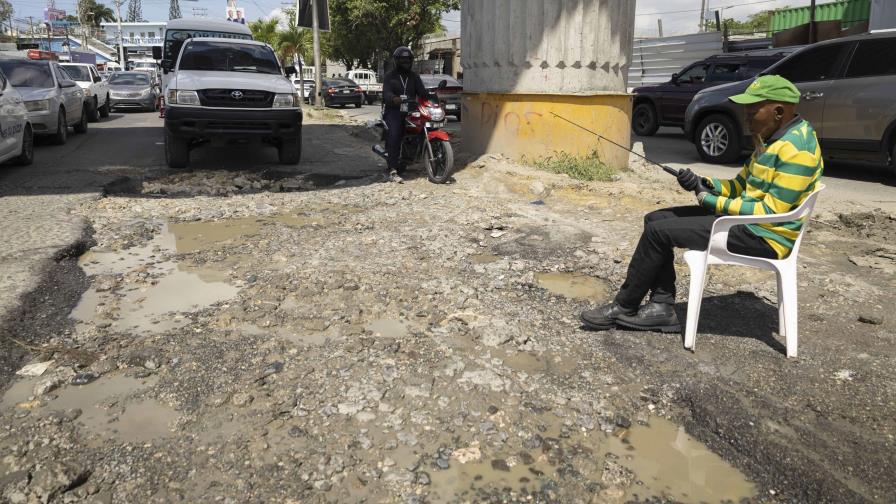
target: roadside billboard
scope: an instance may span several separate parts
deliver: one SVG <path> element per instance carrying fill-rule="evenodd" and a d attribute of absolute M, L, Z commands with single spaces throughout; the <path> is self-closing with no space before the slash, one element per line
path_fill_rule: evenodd
<path fill-rule="evenodd" d="M 241 7 L 232 7 L 228 6 L 226 10 L 227 20 L 232 22 L 236 22 L 242 24 L 246 24 L 245 9 Z"/>

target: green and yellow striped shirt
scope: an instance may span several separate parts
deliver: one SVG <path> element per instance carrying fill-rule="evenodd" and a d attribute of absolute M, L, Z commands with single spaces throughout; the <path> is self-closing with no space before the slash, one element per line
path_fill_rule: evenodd
<path fill-rule="evenodd" d="M 754 153 L 749 161 L 733 180 L 710 179 L 717 194 L 707 194 L 700 204 L 720 215 L 763 215 L 787 213 L 800 205 L 814 190 L 824 169 L 820 147 L 814 130 L 807 121 L 797 117 L 774 134 L 766 143 L 766 151 L 761 154 Z M 791 250 L 802 226 L 802 219 L 782 223 L 746 225 L 750 231 L 766 240 L 777 253 L 779 258 L 785 258 Z"/>

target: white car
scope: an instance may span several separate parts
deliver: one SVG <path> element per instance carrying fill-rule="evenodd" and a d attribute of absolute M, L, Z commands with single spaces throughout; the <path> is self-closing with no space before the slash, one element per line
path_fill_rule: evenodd
<path fill-rule="evenodd" d="M 28 113 L 28 119 L 35 135 L 50 136 L 53 143 L 61 145 L 66 143 L 68 136 L 68 128 L 73 127 L 75 133 L 82 134 L 88 131 L 88 120 L 84 100 L 84 92 L 55 61 L 12 58 L 0 58 L 0 69 L 5 75 L 9 82 L 21 95 Z"/>
<path fill-rule="evenodd" d="M 6 78 L 0 70 L 0 162 L 11 160 L 17 164 L 24 165 L 30 165 L 33 161 L 34 149 L 33 132 L 22 97 Z"/>
<path fill-rule="evenodd" d="M 65 69 L 68 74 L 84 91 L 85 95 L 84 99 L 87 110 L 88 119 L 92 122 L 98 121 L 99 117 L 105 118 L 109 116 L 109 91 L 107 83 L 102 78 L 94 65 L 85 63 L 62 63 L 61 66 Z"/>
<path fill-rule="evenodd" d="M 295 73 L 294 67 L 282 68 L 272 48 L 259 41 L 218 38 L 190 38 L 185 41 L 175 66 L 168 60 L 163 60 L 163 69 L 173 73 L 165 91 L 165 151 L 167 164 L 173 168 L 183 168 L 189 164 L 190 149 L 207 142 L 230 138 L 259 140 L 277 148 L 280 164 L 297 164 L 301 157 L 302 110 L 299 97 L 289 77 Z"/>
<path fill-rule="evenodd" d="M 358 70 L 348 71 L 347 78 L 358 84 L 363 90 L 366 103 L 369 105 L 373 104 L 376 100 L 382 100 L 383 92 L 383 87 L 382 83 L 378 82 L 377 73 L 371 70 L 362 69 Z"/>

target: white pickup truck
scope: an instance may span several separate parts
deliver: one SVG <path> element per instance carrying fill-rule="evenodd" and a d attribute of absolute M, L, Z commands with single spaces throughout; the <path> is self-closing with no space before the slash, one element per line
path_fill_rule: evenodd
<path fill-rule="evenodd" d="M 162 60 L 163 69 L 172 76 L 166 88 L 165 135 L 165 151 L 167 164 L 173 168 L 185 168 L 190 162 L 190 150 L 208 142 L 227 139 L 254 140 L 277 147 L 280 164 L 298 164 L 301 156 L 302 111 L 299 96 L 288 77 L 295 73 L 294 67 L 288 66 L 282 69 L 271 47 L 258 41 L 223 38 L 189 38 L 184 42 L 177 61 Z"/>
<path fill-rule="evenodd" d="M 84 99 L 87 112 L 88 120 L 92 122 L 98 121 L 100 117 L 105 118 L 109 116 L 109 94 L 108 84 L 101 77 L 95 65 L 84 63 L 62 63 L 60 64 L 70 76 L 84 91 Z"/>
<path fill-rule="evenodd" d="M 377 75 L 373 70 L 359 69 L 361 70 L 353 70 L 348 72 L 347 78 L 358 84 L 364 92 L 364 98 L 369 106 L 378 100 L 382 101 L 383 92 L 382 83 L 378 82 Z"/>

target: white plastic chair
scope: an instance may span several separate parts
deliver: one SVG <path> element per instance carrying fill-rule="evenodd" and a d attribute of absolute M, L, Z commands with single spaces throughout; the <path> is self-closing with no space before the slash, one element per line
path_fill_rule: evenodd
<path fill-rule="evenodd" d="M 709 265 L 739 265 L 775 271 L 777 276 L 779 319 L 779 333 L 786 338 L 786 357 L 796 357 L 798 340 L 797 259 L 801 241 L 808 227 L 810 217 L 820 192 L 826 187 L 819 182 L 816 189 L 799 207 L 788 213 L 762 216 L 729 216 L 721 217 L 715 221 L 711 233 L 709 245 L 706 251 L 689 250 L 683 254 L 690 270 L 690 286 L 684 345 L 686 349 L 694 349 L 701 305 L 707 270 Z M 789 255 L 784 259 L 776 260 L 740 255 L 729 252 L 727 246 L 729 230 L 737 225 L 793 221 L 801 218 L 805 218 L 800 232 Z"/>

